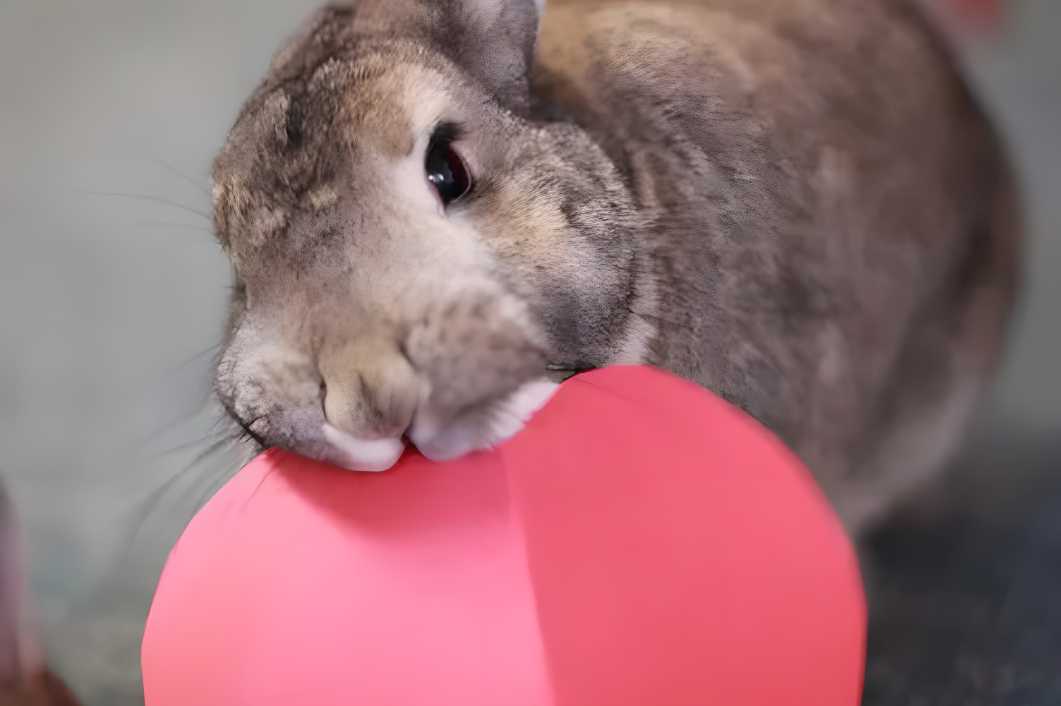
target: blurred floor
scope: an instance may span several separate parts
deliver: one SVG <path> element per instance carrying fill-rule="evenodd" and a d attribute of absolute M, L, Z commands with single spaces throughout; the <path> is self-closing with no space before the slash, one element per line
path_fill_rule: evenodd
<path fill-rule="evenodd" d="M 871 630 L 865 706 L 1055 706 L 1061 703 L 1061 605 L 1056 598 L 1061 585 L 1061 436 L 1010 431 L 1001 434 L 986 429 L 930 504 L 874 537 L 871 551 L 875 616 Z"/>
<path fill-rule="evenodd" d="M 1061 703 L 1061 609 L 1055 598 L 1061 588 L 1061 382 L 1053 368 L 1061 358 L 1061 280 L 1053 274 L 1061 263 L 1061 48 L 1055 42 L 1061 26 L 1061 3 L 1050 0 L 1016 1 L 1013 25 L 999 43 L 969 46 L 970 69 L 1012 146 L 1026 185 L 1030 220 L 1028 267 L 1030 278 L 1018 331 L 1004 374 L 973 438 L 940 489 L 873 539 L 870 552 L 874 577 L 875 618 L 872 629 L 864 706 L 1055 706 Z"/>
<path fill-rule="evenodd" d="M 193 508 L 233 465 L 223 452 L 195 459 L 217 436 L 205 403 L 212 347 L 219 339 L 228 269 L 209 235 L 208 163 L 242 100 L 261 74 L 274 47 L 316 2 L 312 0 L 189 0 L 177 4 L 134 0 L 10 0 L 0 5 L 0 323 L 0 465 L 27 517 L 34 562 L 33 586 L 42 603 L 50 651 L 91 706 L 130 706 L 139 702 L 137 640 L 155 577 L 168 547 Z M 1061 530 L 1060 448 L 1061 388 L 1054 367 L 1061 358 L 1061 277 L 1061 130 L 1061 1 L 1015 0 L 1016 22 L 1001 42 L 969 47 L 972 71 L 1011 140 L 1028 188 L 1031 221 L 1030 286 L 1016 343 L 977 443 L 958 466 L 946 498 L 965 501 L 882 534 L 877 543 L 886 627 L 875 633 L 866 699 L 868 706 L 932 704 L 1057 704 L 1060 623 L 1049 592 L 1058 585 Z"/>

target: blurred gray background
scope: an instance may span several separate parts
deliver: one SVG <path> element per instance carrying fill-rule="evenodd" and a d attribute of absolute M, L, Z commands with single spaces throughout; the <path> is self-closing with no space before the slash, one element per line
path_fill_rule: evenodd
<path fill-rule="evenodd" d="M 32 560 L 32 581 L 52 658 L 91 706 L 139 704 L 138 639 L 155 578 L 170 544 L 195 507 L 234 465 L 225 450 L 198 458 L 219 437 L 213 414 L 206 405 L 212 347 L 218 344 L 228 281 L 226 265 L 209 232 L 208 166 L 241 102 L 261 75 L 274 48 L 314 4 L 313 0 L 187 0 L 179 3 L 136 0 L 2 0 L 0 9 L 0 463 L 24 514 Z M 1061 385 L 1055 368 L 1061 358 L 1061 124 L 1061 1 L 1017 0 L 1012 24 L 1000 40 L 971 42 L 966 49 L 971 71 L 1012 142 L 1028 191 L 1031 218 L 1030 285 L 1006 371 L 978 440 L 994 449 L 1018 447 L 1031 468 L 1061 471 L 1044 442 L 1061 430 Z M 986 472 L 1004 485 L 1011 472 L 1004 459 Z"/>

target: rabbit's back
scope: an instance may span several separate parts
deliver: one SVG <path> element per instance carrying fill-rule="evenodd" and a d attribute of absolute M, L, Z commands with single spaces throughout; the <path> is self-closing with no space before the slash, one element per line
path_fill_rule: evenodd
<path fill-rule="evenodd" d="M 652 255 L 651 290 L 639 304 L 657 332 L 650 342 L 649 360 L 697 381 L 738 403 L 781 435 L 808 461 L 854 527 L 861 526 L 942 465 L 963 429 L 999 352 L 1017 278 L 1018 215 L 1010 172 L 995 134 L 952 62 L 947 46 L 911 2 L 866 3 L 859 0 L 706 0 L 699 2 L 605 2 L 587 0 L 554 3 L 546 13 L 538 48 L 537 103 L 545 118 L 573 120 L 593 135 L 616 163 L 654 224 L 642 237 Z"/>

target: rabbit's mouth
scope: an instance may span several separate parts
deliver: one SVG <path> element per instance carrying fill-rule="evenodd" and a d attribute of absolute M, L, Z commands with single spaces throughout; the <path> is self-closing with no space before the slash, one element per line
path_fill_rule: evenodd
<path fill-rule="evenodd" d="M 274 445 L 350 470 L 365 472 L 387 471 L 399 461 L 409 443 L 425 457 L 435 461 L 453 460 L 475 451 L 496 447 L 519 432 L 536 412 L 545 406 L 558 387 L 558 383 L 541 379 L 525 384 L 500 400 L 464 411 L 460 415 L 445 417 L 425 405 L 416 411 L 412 423 L 403 435 L 384 438 L 360 438 L 331 424 L 322 411 L 306 409 L 282 412 L 245 421 L 226 404 L 229 415 L 243 431 L 245 438 L 262 450 Z M 291 433 L 273 434 L 272 429 L 284 429 Z"/>
<path fill-rule="evenodd" d="M 560 383 L 578 375 L 597 369 L 599 366 L 586 363 L 578 364 L 571 364 L 551 363 L 546 366 L 547 378 L 555 382 Z"/>

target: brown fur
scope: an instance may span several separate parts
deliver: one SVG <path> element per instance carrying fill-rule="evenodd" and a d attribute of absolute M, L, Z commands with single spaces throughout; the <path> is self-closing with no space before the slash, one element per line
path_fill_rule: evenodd
<path fill-rule="evenodd" d="M 1015 190 L 999 142 L 937 35 L 910 2 L 849 0 L 569 0 L 550 3 L 536 40 L 532 0 L 360 0 L 320 11 L 281 54 L 239 118 L 215 166 L 216 226 L 238 276 L 229 344 L 218 371 L 218 392 L 231 413 L 261 441 L 328 459 L 323 420 L 363 439 L 401 436 L 425 409 L 440 420 L 478 419 L 548 368 L 571 371 L 633 361 L 659 365 L 723 395 L 773 429 L 806 460 L 853 530 L 867 526 L 944 465 L 998 359 L 1017 280 L 1019 228 Z M 444 213 L 434 207 L 421 171 L 427 137 L 439 119 L 462 126 L 457 146 L 477 179 L 473 194 Z"/>

